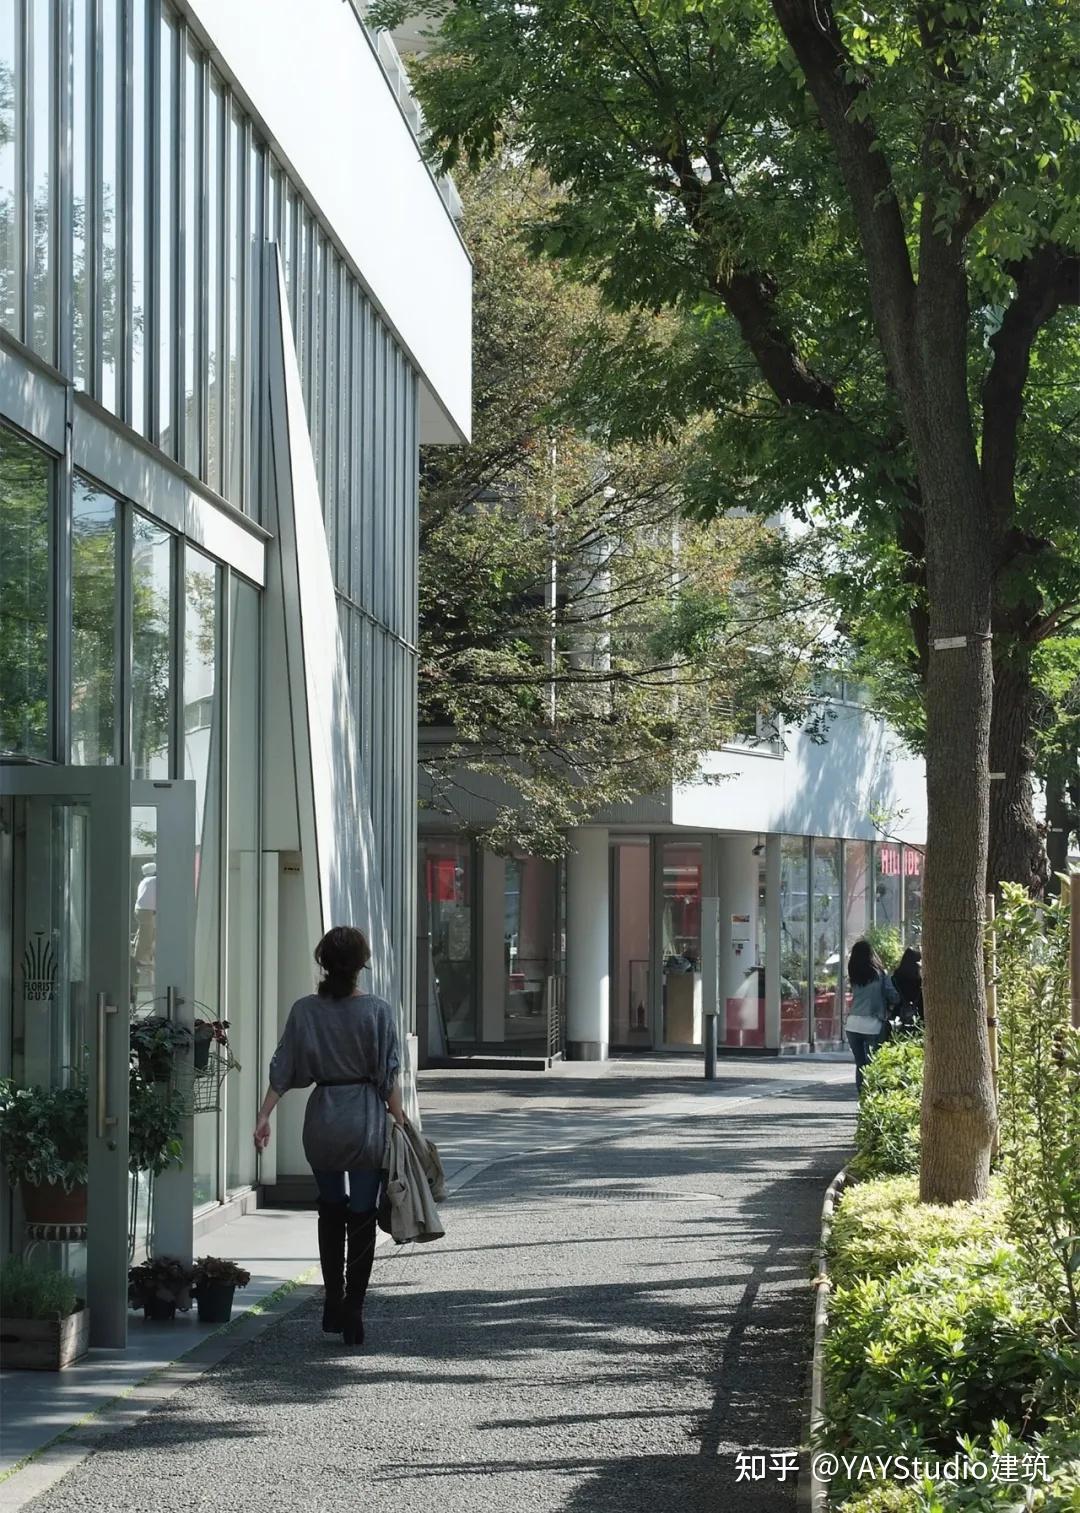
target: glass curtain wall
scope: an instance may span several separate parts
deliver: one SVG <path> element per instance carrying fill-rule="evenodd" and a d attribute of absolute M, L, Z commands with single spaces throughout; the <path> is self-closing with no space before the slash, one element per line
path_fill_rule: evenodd
<path fill-rule="evenodd" d="M 902 849 L 899 843 L 882 842 L 874 844 L 874 925 L 880 929 L 885 927 L 900 934 L 902 930 Z"/>
<path fill-rule="evenodd" d="M 703 848 L 700 843 L 662 842 L 660 847 L 662 952 L 662 1040 L 668 1045 L 696 1045 L 702 1043 L 701 914 L 703 871 Z"/>
<path fill-rule="evenodd" d="M 80 765 L 111 764 L 117 762 L 119 749 L 120 606 L 118 560 L 118 506 L 114 499 L 76 476 L 73 487 L 71 547 L 72 553 L 71 660 L 71 761 Z"/>
<path fill-rule="evenodd" d="M 872 920 L 871 843 L 863 841 L 845 841 L 844 846 L 844 919 L 845 931 L 842 967 L 845 974 L 844 1020 L 850 1011 L 852 998 L 850 986 L 846 980 L 846 962 L 854 943 L 866 935 Z"/>
<path fill-rule="evenodd" d="M 226 1009 L 229 1020 L 229 1041 L 241 1068 L 227 1079 L 228 1142 L 227 1183 L 229 1190 L 254 1183 L 255 1154 L 250 1136 L 261 1095 L 258 1025 L 259 1011 L 259 818 L 260 614 L 259 593 L 254 587 L 233 576 L 229 588 L 228 765 L 228 844 L 226 960 Z"/>
<path fill-rule="evenodd" d="M 819 1047 L 838 1042 L 841 1036 L 842 969 L 841 844 L 839 840 L 817 838 L 812 845 L 813 886 L 812 895 L 813 1036 L 813 1044 Z"/>
<path fill-rule="evenodd" d="M 39 758 L 51 755 L 50 663 L 51 652 L 50 527 L 54 467 L 48 455 L 10 429 L 0 425 L 0 754 Z"/>
<path fill-rule="evenodd" d="M 464 840 L 425 838 L 420 846 L 421 925 L 427 936 L 430 953 L 427 973 L 448 1047 L 477 1041 L 475 937 L 473 902 L 475 887 L 473 847 Z"/>
<path fill-rule="evenodd" d="M 652 911 L 651 890 L 651 850 L 648 838 L 618 839 L 611 845 L 612 879 L 613 975 L 609 1037 L 613 1046 L 651 1046 L 653 1037 L 650 1004 Z"/>
<path fill-rule="evenodd" d="M 809 885 L 810 843 L 807 837 L 783 836 L 781 843 L 780 925 L 781 932 L 780 973 L 781 1012 L 780 1035 L 781 1045 L 810 1043 L 810 894 Z"/>
<path fill-rule="evenodd" d="M 544 1034 L 547 978 L 555 973 L 554 954 L 557 901 L 557 870 L 554 863 L 535 856 L 517 855 L 506 859 L 504 880 L 505 1038 L 508 1042 L 542 1038 Z"/>
<path fill-rule="evenodd" d="M 904 936 L 906 945 L 918 947 L 921 943 L 924 875 L 924 854 L 922 848 L 904 845 L 903 849 L 904 905 Z"/>

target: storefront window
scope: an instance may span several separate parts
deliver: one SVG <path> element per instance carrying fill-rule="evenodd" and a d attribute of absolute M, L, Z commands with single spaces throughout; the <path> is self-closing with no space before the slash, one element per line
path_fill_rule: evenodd
<path fill-rule="evenodd" d="M 448 1044 L 476 1041 L 476 1022 L 472 906 L 474 887 L 472 850 L 468 842 L 449 840 L 425 840 L 421 845 L 422 914 L 426 911 L 430 942 L 429 974 L 445 1039 Z"/>
<path fill-rule="evenodd" d="M 921 944 L 925 853 L 919 848 L 905 845 L 903 849 L 904 903 L 904 921 L 905 941 L 907 945 L 916 946 Z"/>
<path fill-rule="evenodd" d="M 255 1160 L 250 1133 L 261 1093 L 258 1047 L 259 977 L 259 835 L 258 831 L 259 709 L 259 594 L 255 588 L 233 577 L 230 590 L 230 619 L 228 824 L 227 1005 L 230 1044 L 241 1069 L 226 1079 L 228 1092 L 228 1187 L 234 1188 L 254 1182 Z"/>
<path fill-rule="evenodd" d="M 49 500 L 50 464 L 47 456 L 11 431 L 0 426 L 0 752 L 40 758 L 49 756 L 50 560 Z"/>
<path fill-rule="evenodd" d="M 900 933 L 902 924 L 902 848 L 898 843 L 882 842 L 874 845 L 874 923 L 879 933 L 883 928 Z M 886 961 L 886 966 L 895 965 Z"/>
<path fill-rule="evenodd" d="M 809 1043 L 810 942 L 809 935 L 809 840 L 804 837 L 783 837 L 781 844 L 780 919 L 781 927 L 781 1014 L 780 1037 L 782 1044 Z"/>
<path fill-rule="evenodd" d="M 614 1045 L 646 1046 L 652 1043 L 650 1011 L 651 870 L 649 840 L 618 840 L 612 847 L 612 897 L 614 940 L 613 980 L 610 1010 L 610 1042 Z"/>
<path fill-rule="evenodd" d="M 868 841 L 845 841 L 844 846 L 844 961 L 842 965 L 846 984 L 846 960 L 854 943 L 865 936 L 871 924 L 871 847 Z M 850 986 L 846 986 L 844 1001 L 845 1018 L 850 1009 L 851 1001 Z"/>
<path fill-rule="evenodd" d="M 672 1045 L 697 1045 L 702 1043 L 701 914 L 703 851 L 698 843 L 664 842 L 661 847 L 662 903 L 663 1042 Z"/>
<path fill-rule="evenodd" d="M 81 479 L 75 477 L 72 503 L 71 761 L 82 766 L 115 763 L 118 666 L 119 601 L 117 565 L 117 505 L 111 496 L 101 493 Z"/>
<path fill-rule="evenodd" d="M 505 1037 L 508 1042 L 543 1036 L 546 983 L 553 970 L 552 961 L 556 904 L 556 869 L 552 863 L 536 856 L 508 857 L 505 866 L 504 904 L 505 1010 Z"/>
<path fill-rule="evenodd" d="M 814 1044 L 820 1046 L 838 1042 L 840 1038 L 841 928 L 840 841 L 833 839 L 815 839 L 813 843 L 813 882 L 812 901 Z"/>

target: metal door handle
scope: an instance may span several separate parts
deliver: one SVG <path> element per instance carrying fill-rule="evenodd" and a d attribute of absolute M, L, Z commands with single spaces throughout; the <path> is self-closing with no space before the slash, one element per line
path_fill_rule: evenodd
<path fill-rule="evenodd" d="M 116 1119 L 107 1115 L 107 1064 L 106 1055 L 107 1033 L 107 1015 L 118 1013 L 116 1005 L 108 1004 L 106 993 L 98 993 L 96 1001 L 97 1015 L 96 1019 L 97 1031 L 96 1041 L 97 1087 L 96 1116 L 98 1139 L 104 1139 L 110 1127 L 116 1124 Z"/>

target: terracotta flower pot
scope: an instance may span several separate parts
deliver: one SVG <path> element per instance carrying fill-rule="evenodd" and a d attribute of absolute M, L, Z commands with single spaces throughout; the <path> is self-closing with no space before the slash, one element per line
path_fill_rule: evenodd
<path fill-rule="evenodd" d="M 20 1185 L 25 1218 L 27 1223 L 85 1225 L 87 1216 L 87 1190 L 85 1184 L 77 1184 L 67 1191 L 58 1183 L 34 1184 L 23 1181 Z"/>

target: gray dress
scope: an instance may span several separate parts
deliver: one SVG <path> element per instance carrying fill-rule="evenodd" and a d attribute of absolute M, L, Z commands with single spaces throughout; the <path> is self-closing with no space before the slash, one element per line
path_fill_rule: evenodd
<path fill-rule="evenodd" d="M 355 1169 L 380 1170 L 386 1141 L 386 1101 L 395 1085 L 400 1067 L 398 1036 L 394 1012 L 386 1001 L 368 994 L 339 999 L 309 995 L 294 1003 L 270 1065 L 269 1083 L 277 1094 L 317 1084 L 307 1103 L 303 1134 L 304 1153 L 313 1170 L 341 1172 Z"/>

